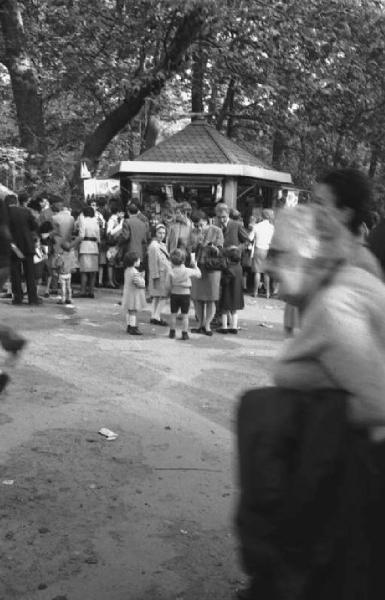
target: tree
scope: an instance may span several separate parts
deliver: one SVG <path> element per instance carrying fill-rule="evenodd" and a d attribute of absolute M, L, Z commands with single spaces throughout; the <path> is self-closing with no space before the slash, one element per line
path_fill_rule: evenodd
<path fill-rule="evenodd" d="M 38 77 L 29 53 L 20 6 L 16 0 L 0 0 L 0 22 L 3 40 L 3 50 L 0 56 L 1 63 L 7 68 L 11 82 L 19 129 L 20 143 L 29 153 L 29 170 L 38 169 L 41 165 L 47 149 L 43 113 L 41 92 L 39 88 Z"/>

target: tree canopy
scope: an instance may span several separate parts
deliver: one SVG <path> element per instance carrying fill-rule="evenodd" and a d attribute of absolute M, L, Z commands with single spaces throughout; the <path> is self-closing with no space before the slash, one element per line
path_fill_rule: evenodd
<path fill-rule="evenodd" d="M 5 66 L 0 75 L 0 95 L 7 118 L 0 120 L 3 144 L 20 145 L 29 152 L 32 183 L 40 177 L 58 187 L 76 187 L 77 167 L 82 156 L 95 173 L 102 172 L 110 162 L 123 156 L 131 158 L 157 139 L 159 124 L 165 133 L 174 131 L 192 113 L 205 111 L 212 124 L 277 168 L 290 171 L 299 186 L 308 187 L 316 173 L 327 166 L 356 165 L 367 170 L 381 191 L 385 181 L 385 147 L 382 134 L 385 98 L 385 16 L 383 0 L 225 0 L 188 0 L 93 0 L 0 0 L 0 62 Z"/>

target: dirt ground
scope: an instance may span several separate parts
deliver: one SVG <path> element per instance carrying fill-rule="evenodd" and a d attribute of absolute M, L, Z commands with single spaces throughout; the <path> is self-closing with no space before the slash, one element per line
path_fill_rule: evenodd
<path fill-rule="evenodd" d="M 236 589 L 244 580 L 239 564 L 233 519 L 237 498 L 236 454 L 234 430 L 236 404 L 243 389 L 269 384 L 273 358 L 282 344 L 282 303 L 249 298 L 241 317 L 239 335 L 191 336 L 190 341 L 168 340 L 166 329 L 149 325 L 149 313 L 141 314 L 142 339 L 126 335 L 116 293 L 99 292 L 96 300 L 77 300 L 76 309 L 61 307 L 51 298 L 41 307 L 15 306 L 1 299 L 0 319 L 15 326 L 29 339 L 27 350 L 11 373 L 12 382 L 0 400 L 0 600 L 231 600 Z M 101 427 L 107 427 L 119 435 L 110 442 L 97 433 Z"/>

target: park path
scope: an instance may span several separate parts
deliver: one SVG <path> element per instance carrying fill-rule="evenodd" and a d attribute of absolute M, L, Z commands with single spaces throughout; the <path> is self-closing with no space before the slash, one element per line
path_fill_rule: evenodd
<path fill-rule="evenodd" d="M 0 514 L 2 543 L 0 549 L 0 599 L 43 600 L 107 600 L 231 599 L 235 587 L 242 581 L 233 524 L 237 495 L 234 425 L 237 400 L 244 389 L 269 383 L 273 357 L 282 344 L 282 306 L 278 301 L 249 300 L 241 320 L 243 328 L 238 336 L 192 336 L 190 341 L 169 340 L 165 329 L 149 326 L 147 313 L 142 314 L 144 337 L 139 339 L 125 335 L 116 295 L 101 293 L 97 301 L 79 301 L 76 311 L 59 307 L 51 301 L 41 308 L 13 307 L 3 301 L 0 307 L 2 320 L 13 321 L 29 340 L 28 349 L 13 373 L 14 382 L 0 404 L 0 481 L 14 480 L 12 485 L 0 484 Z M 104 425 L 118 434 L 118 438 L 110 442 L 96 433 Z"/>

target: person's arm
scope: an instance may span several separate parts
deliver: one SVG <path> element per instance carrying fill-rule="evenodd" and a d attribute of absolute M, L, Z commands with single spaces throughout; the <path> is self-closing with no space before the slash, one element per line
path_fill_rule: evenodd
<path fill-rule="evenodd" d="M 238 231 L 238 239 L 239 243 L 244 243 L 249 242 L 249 235 L 245 228 L 242 224 L 239 224 Z"/>
<path fill-rule="evenodd" d="M 129 219 L 125 219 L 123 222 L 122 231 L 122 237 L 127 243 L 131 238 L 131 227 L 129 221 Z"/>
<path fill-rule="evenodd" d="M 187 268 L 186 266 L 186 269 L 190 277 L 201 278 L 201 271 L 199 267 L 194 263 L 191 264 L 195 265 Z"/>
<path fill-rule="evenodd" d="M 135 286 L 135 287 L 143 289 L 145 288 L 145 281 L 143 276 L 138 272 L 139 273 L 134 273 L 133 278 L 133 283 Z"/>

